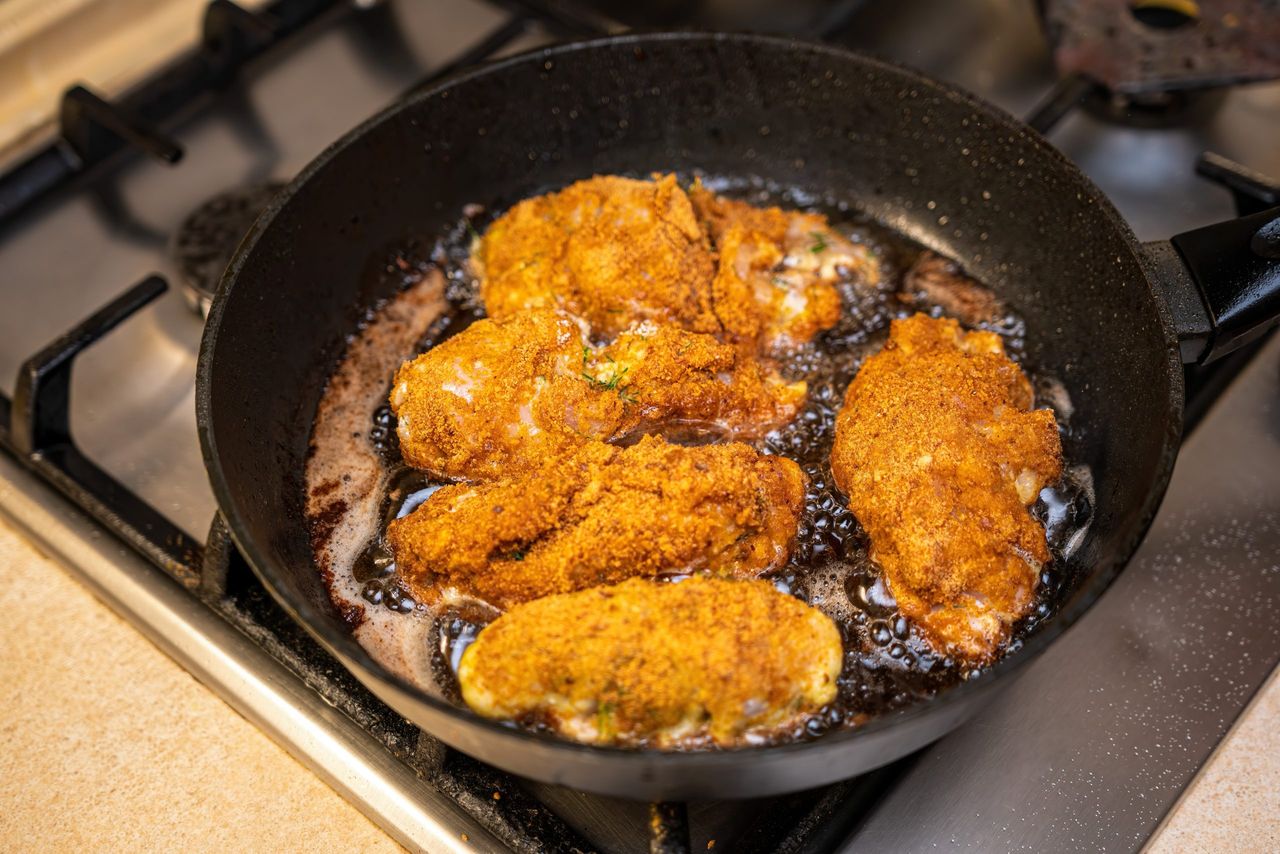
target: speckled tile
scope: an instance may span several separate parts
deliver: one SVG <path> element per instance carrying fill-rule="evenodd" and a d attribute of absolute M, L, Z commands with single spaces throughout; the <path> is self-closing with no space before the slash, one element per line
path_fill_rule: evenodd
<path fill-rule="evenodd" d="M 184 851 L 193 852 L 309 850 L 402 851 L 400 847 L 347 802 L 163 654 L 0 520 L 0 608 L 8 617 L 0 628 L 0 709 L 0 850 Z"/>
<path fill-rule="evenodd" d="M 1153 854 L 1189 851 L 1251 852 L 1272 852 L 1280 850 L 1280 670 L 1271 677 L 1203 768 L 1147 848 Z"/>

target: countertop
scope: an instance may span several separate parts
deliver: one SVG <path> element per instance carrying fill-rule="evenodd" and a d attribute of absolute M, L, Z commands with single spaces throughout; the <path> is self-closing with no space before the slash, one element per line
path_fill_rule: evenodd
<path fill-rule="evenodd" d="M 0 629 L 0 680 L 5 698 L 0 730 L 0 847 L 4 850 L 361 851 L 399 851 L 399 846 L 332 790 L 147 641 L 0 519 L 0 607 L 11 616 Z M 1152 852 L 1280 850 L 1280 676 L 1272 675 L 1150 844 Z"/>

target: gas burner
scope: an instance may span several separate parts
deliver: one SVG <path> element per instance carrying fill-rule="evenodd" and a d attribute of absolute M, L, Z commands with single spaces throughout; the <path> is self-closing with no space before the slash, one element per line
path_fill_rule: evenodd
<path fill-rule="evenodd" d="M 1110 91 L 1129 93 L 1210 88 L 1280 78 L 1280 6 L 1273 0 L 1075 0 L 1042 0 L 1040 6 L 1059 71 L 1065 75 L 1078 75 L 1095 81 Z"/>
<path fill-rule="evenodd" d="M 170 245 L 170 251 L 183 280 L 184 294 L 192 309 L 206 315 L 219 281 L 241 240 L 258 217 L 283 187 L 283 183 L 269 182 L 231 189 L 211 197 L 195 209 L 176 230 Z"/>

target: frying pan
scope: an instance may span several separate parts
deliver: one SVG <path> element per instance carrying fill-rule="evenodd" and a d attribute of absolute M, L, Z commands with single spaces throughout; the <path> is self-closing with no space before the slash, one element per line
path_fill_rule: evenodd
<path fill-rule="evenodd" d="M 422 729 L 464 752 L 522 776 L 604 794 L 658 800 L 766 796 L 848 778 L 916 750 L 966 720 L 1088 609 L 1123 568 L 1149 527 L 1167 485 L 1181 435 L 1184 360 L 1206 360 L 1254 336 L 1280 312 L 1276 214 L 1218 225 L 1156 245 L 1141 245 L 1098 189 L 1045 141 L 1016 120 L 965 93 L 905 69 L 831 47 L 760 36 L 680 33 L 618 36 L 539 50 L 466 72 L 399 102 L 332 145 L 287 187 L 244 239 L 213 302 L 200 353 L 196 402 L 202 445 L 214 492 L 239 548 L 273 596 L 373 692 Z M 365 308 L 390 295 L 393 284 L 362 275 L 378 253 L 408 237 L 439 234 L 472 201 L 498 211 L 519 199 L 598 173 L 645 174 L 655 170 L 766 177 L 787 187 L 848 200 L 883 223 L 962 263 L 1026 318 L 1028 363 L 1063 380 L 1076 408 L 1066 456 L 1092 467 L 1097 499 L 1092 527 L 1066 569 L 1073 579 L 1056 613 L 1024 645 L 978 678 L 897 713 L 805 743 L 714 752 L 668 753 L 584 746 L 488 721 L 397 679 L 360 648 L 330 600 L 312 557 L 304 514 L 303 473 L 311 424 L 325 381 Z"/>

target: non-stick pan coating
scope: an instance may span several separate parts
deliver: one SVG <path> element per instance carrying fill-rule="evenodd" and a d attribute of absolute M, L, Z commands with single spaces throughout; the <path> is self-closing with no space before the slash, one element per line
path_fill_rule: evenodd
<path fill-rule="evenodd" d="M 296 180 L 254 228 L 232 263 L 214 305 L 201 352 L 197 404 L 206 459 L 219 503 L 243 552 L 272 593 L 366 684 L 404 715 L 462 751 L 522 775 L 608 794 L 654 799 L 757 796 L 808 787 L 859 773 L 916 749 L 954 727 L 1086 608 L 1127 561 L 1150 522 L 1168 479 L 1180 430 L 1182 387 L 1175 342 L 1132 235 L 1097 189 L 1040 138 L 989 106 L 906 70 L 835 49 L 764 37 L 670 34 L 616 37 L 528 54 L 456 77 L 383 113 L 329 149 Z M 303 513 L 303 470 L 310 425 L 326 377 L 363 308 L 382 297 L 367 270 L 384 248 L 408 237 L 435 234 L 471 201 L 494 208 L 595 173 L 644 173 L 651 169 L 756 176 L 853 202 L 894 228 L 966 264 L 1027 319 L 1030 363 L 1064 380 L 1076 408 L 1067 457 L 1093 466 L 1097 506 L 1086 544 L 1074 555 L 1083 579 L 1061 614 L 989 674 L 909 710 L 808 743 L 719 753 L 667 754 L 586 747 L 506 728 L 426 696 L 389 676 L 351 639 L 313 564 Z"/>

